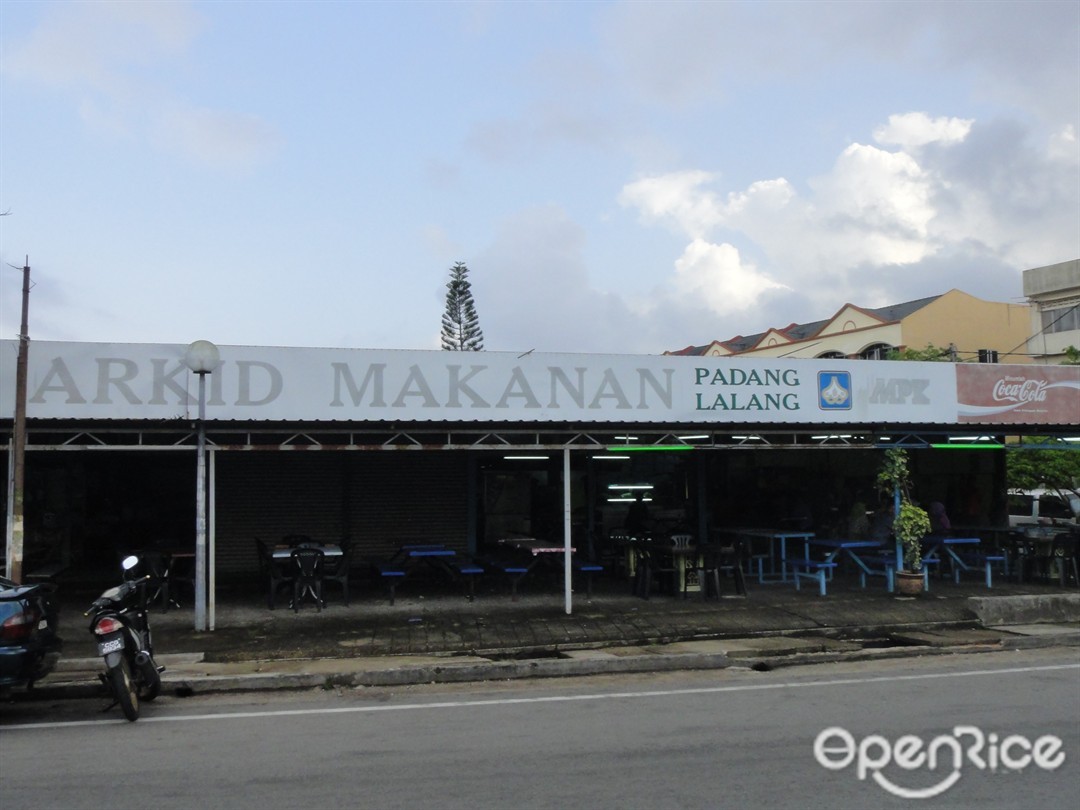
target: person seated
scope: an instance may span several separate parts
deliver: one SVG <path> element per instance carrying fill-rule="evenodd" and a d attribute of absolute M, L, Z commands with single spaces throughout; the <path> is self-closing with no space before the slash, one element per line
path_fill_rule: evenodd
<path fill-rule="evenodd" d="M 935 501 L 931 503 L 928 511 L 931 525 L 931 535 L 942 537 L 949 536 L 951 532 L 951 523 L 947 514 L 943 503 L 939 501 Z"/>
<path fill-rule="evenodd" d="M 890 540 L 892 533 L 892 529 L 894 518 L 894 511 L 893 506 L 887 503 L 881 503 L 872 516 L 869 534 L 869 539 L 884 543 Z"/>
<path fill-rule="evenodd" d="M 869 534 L 870 528 L 870 524 L 865 503 L 860 500 L 854 503 L 849 513 L 847 523 L 847 532 L 849 539 L 858 540 L 866 539 Z"/>

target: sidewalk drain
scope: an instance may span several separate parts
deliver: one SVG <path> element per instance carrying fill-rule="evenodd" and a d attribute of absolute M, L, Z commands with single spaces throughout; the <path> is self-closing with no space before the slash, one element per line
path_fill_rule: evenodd
<path fill-rule="evenodd" d="M 879 638 L 851 639 L 849 640 L 857 644 L 863 649 L 881 649 L 903 647 L 925 647 L 929 646 L 927 643 L 913 639 L 902 637 L 896 637 L 888 636 Z"/>
<path fill-rule="evenodd" d="M 484 657 L 494 661 L 518 661 L 542 659 L 565 659 L 569 657 L 556 650 L 520 650 L 515 652 L 501 653 L 487 655 Z"/>

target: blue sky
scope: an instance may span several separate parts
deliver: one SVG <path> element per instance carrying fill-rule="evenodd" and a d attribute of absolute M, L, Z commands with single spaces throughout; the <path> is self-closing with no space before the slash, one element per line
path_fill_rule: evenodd
<path fill-rule="evenodd" d="M 990 300 L 1022 301 L 1022 270 L 1080 257 L 1080 2 L 663 2 L 5 2 L 0 5 L 0 212 L 0 334 L 18 333 L 20 267 L 28 254 L 33 271 L 29 333 L 33 339 L 384 348 L 437 348 L 449 267 L 466 262 L 488 350 L 653 353 L 829 316 L 845 302 L 874 307 L 959 289 Z"/>

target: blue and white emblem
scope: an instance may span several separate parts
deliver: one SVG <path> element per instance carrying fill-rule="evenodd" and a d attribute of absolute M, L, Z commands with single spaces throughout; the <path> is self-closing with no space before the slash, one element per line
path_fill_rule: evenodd
<path fill-rule="evenodd" d="M 842 371 L 819 371 L 818 376 L 818 402 L 820 410 L 851 410 L 851 381 L 850 372 Z"/>

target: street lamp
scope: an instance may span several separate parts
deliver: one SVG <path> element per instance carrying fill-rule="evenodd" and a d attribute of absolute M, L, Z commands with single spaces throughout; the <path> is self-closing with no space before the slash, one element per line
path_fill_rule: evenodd
<path fill-rule="evenodd" d="M 195 603 L 195 631 L 207 630 L 207 530 L 206 507 L 205 410 L 205 377 L 220 366 L 220 354 L 217 346 L 207 340 L 198 340 L 189 345 L 185 355 L 184 362 L 188 369 L 197 375 L 199 380 L 198 393 L 197 485 L 196 496 L 196 538 Z"/>

